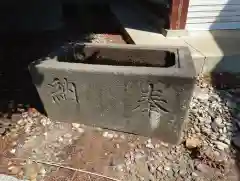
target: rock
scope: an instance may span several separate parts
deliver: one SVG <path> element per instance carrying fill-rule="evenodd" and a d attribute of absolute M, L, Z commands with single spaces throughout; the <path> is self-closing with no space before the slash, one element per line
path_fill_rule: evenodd
<path fill-rule="evenodd" d="M 152 164 L 148 164 L 148 169 L 150 173 L 154 174 L 156 170 L 156 169 Z"/>
<path fill-rule="evenodd" d="M 232 144 L 231 143 L 231 140 L 230 140 L 226 138 L 227 139 L 225 139 L 222 141 L 228 145 Z"/>
<path fill-rule="evenodd" d="M 26 124 L 26 121 L 23 119 L 19 119 L 21 120 L 17 121 L 17 125 L 18 123 L 21 127 L 22 126 Z"/>
<path fill-rule="evenodd" d="M 65 135 L 64 133 L 64 138 L 71 138 L 73 136 L 71 134 L 67 133 Z"/>
<path fill-rule="evenodd" d="M 117 144 L 114 146 L 118 149 L 121 147 L 119 146 L 121 145 Z"/>
<path fill-rule="evenodd" d="M 47 175 L 46 174 L 46 171 L 42 165 L 39 171 L 39 174 L 43 176 Z"/>
<path fill-rule="evenodd" d="M 212 168 L 205 164 L 201 163 L 197 165 L 196 168 L 197 170 L 203 173 L 208 173 L 212 171 Z"/>
<path fill-rule="evenodd" d="M 60 136 L 58 139 L 59 142 L 63 142 L 63 138 Z"/>
<path fill-rule="evenodd" d="M 28 116 L 28 112 L 23 112 L 22 114 L 22 118 L 27 118 Z"/>
<path fill-rule="evenodd" d="M 202 90 L 196 94 L 195 92 L 195 97 L 201 100 L 205 101 L 209 99 L 209 94 L 204 92 Z"/>
<path fill-rule="evenodd" d="M 103 135 L 103 137 L 107 138 L 106 137 L 108 136 L 108 132 L 104 132 Z"/>
<path fill-rule="evenodd" d="M 198 177 L 198 174 L 196 172 L 192 172 L 192 176 L 194 177 Z"/>
<path fill-rule="evenodd" d="M 43 117 L 40 121 L 40 122 L 43 126 L 47 126 L 51 124 L 51 120 L 49 118 Z"/>
<path fill-rule="evenodd" d="M 201 140 L 199 138 L 195 137 L 192 137 L 187 139 L 185 145 L 186 143 L 186 147 L 189 149 L 192 149 L 198 147 L 200 147 L 201 143 Z"/>
<path fill-rule="evenodd" d="M 229 148 L 229 145 L 228 145 L 224 143 L 219 141 L 215 141 L 214 143 L 219 150 L 223 150 Z"/>
<path fill-rule="evenodd" d="M 223 141 L 227 138 L 225 136 L 221 136 L 217 139 L 220 141 Z"/>
<path fill-rule="evenodd" d="M 202 128 L 202 132 L 206 135 L 210 135 L 211 134 L 211 130 L 207 128 Z"/>
<path fill-rule="evenodd" d="M 172 169 L 168 166 L 164 166 L 164 170 L 168 171 Z"/>
<path fill-rule="evenodd" d="M 16 153 L 16 149 L 11 149 L 10 152 L 11 154 L 15 154 Z"/>
<path fill-rule="evenodd" d="M 85 131 L 83 128 L 79 127 L 75 129 L 80 133 L 84 133 Z"/>
<path fill-rule="evenodd" d="M 76 129 L 80 128 L 80 124 L 78 123 L 72 123 L 72 127 Z"/>
<path fill-rule="evenodd" d="M 194 125 L 194 128 L 197 133 L 199 133 L 200 132 L 200 128 L 196 125 Z"/>
<path fill-rule="evenodd" d="M 227 128 L 225 127 L 223 127 L 223 133 L 227 133 Z"/>
<path fill-rule="evenodd" d="M 212 122 L 211 125 L 211 127 L 214 132 L 218 132 L 218 127 L 216 123 L 214 122 Z"/>
<path fill-rule="evenodd" d="M 220 127 L 223 126 L 223 121 L 221 117 L 218 117 L 214 119 L 214 121 L 216 124 L 216 125 Z"/>
<path fill-rule="evenodd" d="M 162 166 L 158 166 L 157 169 L 157 171 L 161 172 L 163 169 L 163 167 Z"/>
<path fill-rule="evenodd" d="M 4 134 L 6 130 L 4 127 L 0 127 L 0 134 Z"/>
<path fill-rule="evenodd" d="M 10 166 L 8 169 L 11 173 L 15 175 L 19 173 L 21 170 L 22 169 L 16 166 Z"/>
<path fill-rule="evenodd" d="M 122 139 L 125 139 L 125 135 L 120 135 L 121 140 Z"/>
<path fill-rule="evenodd" d="M 213 134 L 213 132 L 210 136 L 212 140 L 217 140 L 217 138 L 216 134 Z"/>
<path fill-rule="evenodd" d="M 146 148 L 154 149 L 154 145 L 151 143 L 147 143 L 146 146 Z"/>
<path fill-rule="evenodd" d="M 116 170 L 122 172 L 124 171 L 124 166 L 125 165 L 121 164 L 116 166 Z"/>

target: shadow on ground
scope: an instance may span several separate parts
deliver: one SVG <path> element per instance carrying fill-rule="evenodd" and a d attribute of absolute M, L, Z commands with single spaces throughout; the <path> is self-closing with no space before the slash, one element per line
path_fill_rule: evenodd
<path fill-rule="evenodd" d="M 229 58 L 223 58 L 217 63 L 209 77 L 213 85 L 221 98 L 222 102 L 226 104 L 230 107 L 231 118 L 232 126 L 233 128 L 238 126 L 240 122 L 240 98 L 239 100 L 240 94 L 240 76 L 239 72 L 240 68 L 239 60 L 237 60 L 237 56 L 233 55 Z M 211 31 L 212 36 L 220 49 L 224 55 L 228 55 L 230 50 L 230 46 L 233 47 L 234 43 L 233 38 L 235 33 L 240 34 L 236 32 L 237 26 L 239 27 L 240 21 L 235 21 L 227 20 L 228 24 L 223 24 L 227 22 L 222 19 L 228 17 L 228 13 L 232 14 L 235 10 L 235 15 L 231 15 L 232 19 L 237 18 L 239 14 L 239 10 L 236 9 L 240 7 L 240 3 L 233 0 L 228 0 L 227 5 L 219 5 L 225 7 L 220 11 L 218 16 L 215 22 L 211 25 L 210 29 L 214 30 L 219 28 L 220 25 L 224 29 L 234 29 L 232 30 L 228 30 L 228 34 L 223 31 Z M 239 147 L 234 146 L 234 139 L 238 139 L 238 144 L 240 141 L 239 130 L 237 133 L 232 135 L 232 148 L 234 148 L 232 151 L 235 161 L 236 168 L 232 169 L 239 177 L 234 179 L 240 180 L 240 152 Z M 235 41 L 240 40 L 237 36 Z M 229 74 L 229 70 L 234 72 Z M 229 92 L 232 96 L 229 97 Z"/>
<path fill-rule="evenodd" d="M 40 101 L 35 87 L 32 83 L 31 77 L 28 70 L 28 65 L 32 62 L 40 59 L 42 60 L 52 55 L 52 52 L 56 51 L 62 46 L 68 43 L 79 42 L 90 42 L 92 38 L 91 35 L 94 33 L 100 33 L 119 34 L 119 27 L 113 26 L 109 27 L 112 18 L 106 10 L 106 8 L 101 6 L 79 6 L 77 7 L 71 4 L 65 4 L 63 7 L 63 17 L 64 25 L 62 28 L 55 31 L 35 32 L 28 33 L 26 32 L 20 32 L 13 29 L 7 32 L 0 32 L 1 43 L 0 44 L 0 110 L 1 116 L 6 116 L 10 118 L 12 113 L 17 112 L 17 108 L 22 108 L 33 107 L 37 108 L 40 112 L 45 113 L 45 111 Z M 44 76 L 39 73 L 37 84 L 41 84 Z M 104 14 L 100 18 L 99 14 Z"/>

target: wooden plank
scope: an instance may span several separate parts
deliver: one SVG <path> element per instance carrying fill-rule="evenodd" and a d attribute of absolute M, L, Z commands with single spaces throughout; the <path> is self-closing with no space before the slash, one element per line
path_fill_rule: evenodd
<path fill-rule="evenodd" d="M 192 18 L 188 18 L 187 20 L 187 24 L 191 24 L 204 23 L 210 23 L 225 22 L 240 22 L 240 16 L 234 16 L 224 17 L 220 17 L 216 16 L 218 17 L 206 17 Z"/>
<path fill-rule="evenodd" d="M 235 29 L 240 29 L 240 22 L 227 22 L 225 23 L 212 23 L 196 24 L 186 24 L 186 30 L 214 30 L 218 29 L 219 30 L 224 29 L 228 30 Z"/>
<path fill-rule="evenodd" d="M 187 17 L 189 18 L 187 19 L 192 18 L 207 17 L 224 17 L 235 16 L 239 16 L 240 14 L 240 8 L 239 10 L 227 11 L 210 11 L 204 12 L 206 11 L 196 12 L 189 12 Z"/>
<path fill-rule="evenodd" d="M 234 5 L 238 4 L 239 6 L 240 2 L 239 0 L 190 0 L 189 6 L 190 4 L 190 6 L 195 5 L 226 5 L 226 4 L 230 5 L 230 4 Z"/>
<path fill-rule="evenodd" d="M 223 11 L 221 10 L 228 11 L 234 11 L 238 10 L 239 12 L 240 8 L 240 5 L 215 5 L 213 6 L 189 6 L 188 12 L 192 12 L 207 11 L 205 12 L 210 11 Z"/>
<path fill-rule="evenodd" d="M 169 18 L 170 29 L 174 30 L 183 29 L 185 28 L 186 23 L 187 15 L 189 4 L 189 0 L 172 0 L 171 8 L 171 12 Z"/>

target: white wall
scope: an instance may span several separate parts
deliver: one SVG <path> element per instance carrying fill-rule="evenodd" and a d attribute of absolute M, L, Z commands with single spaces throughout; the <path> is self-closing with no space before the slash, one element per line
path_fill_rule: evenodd
<path fill-rule="evenodd" d="M 190 0 L 186 28 L 188 30 L 198 30 L 229 29 L 239 29 L 240 27 L 240 0 Z"/>

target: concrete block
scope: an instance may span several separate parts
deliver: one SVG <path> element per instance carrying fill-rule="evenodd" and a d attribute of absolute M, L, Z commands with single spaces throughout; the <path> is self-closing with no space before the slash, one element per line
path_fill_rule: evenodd
<path fill-rule="evenodd" d="M 56 58 L 46 60 L 41 62 L 37 61 L 30 66 L 30 71 L 33 81 L 36 86 L 41 99 L 48 115 L 53 119 L 65 121 L 78 122 L 89 125 L 94 125 L 105 128 L 148 136 L 158 137 L 164 141 L 174 144 L 178 143 L 182 132 L 183 123 L 186 116 L 195 81 L 196 74 L 194 68 L 188 48 L 171 45 L 146 46 L 134 45 L 122 45 L 78 44 L 72 48 L 68 48 L 62 55 L 60 52 Z"/>

